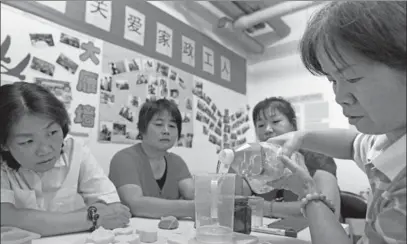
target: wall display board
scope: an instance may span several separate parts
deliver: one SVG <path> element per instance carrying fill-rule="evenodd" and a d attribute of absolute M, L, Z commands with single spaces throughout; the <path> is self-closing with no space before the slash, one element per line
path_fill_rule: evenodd
<path fill-rule="evenodd" d="M 2 79 L 4 84 L 20 80 L 38 83 L 47 87 L 64 102 L 70 114 L 72 122 L 72 132 L 87 135 L 90 129 L 97 127 L 99 141 L 115 143 L 132 143 L 137 140 L 137 121 L 139 106 L 147 99 L 168 98 L 177 103 L 183 116 L 183 135 L 180 139 L 179 146 L 192 147 L 192 139 L 194 135 L 192 112 L 193 108 L 192 93 L 193 77 L 197 76 L 238 93 L 246 94 L 246 60 L 194 29 L 146 2 L 125 0 L 112 3 L 112 1 L 61 1 L 57 3 L 44 1 L 12 1 L 1 3 L 2 9 L 8 9 L 2 17 L 2 38 L 2 74 L 9 77 Z M 18 23 L 18 28 L 9 24 L 11 19 L 13 23 Z"/>

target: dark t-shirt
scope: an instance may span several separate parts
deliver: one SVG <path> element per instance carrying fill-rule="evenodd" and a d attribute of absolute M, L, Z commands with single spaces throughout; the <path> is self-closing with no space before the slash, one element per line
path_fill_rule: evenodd
<path fill-rule="evenodd" d="M 161 198 L 166 199 L 180 199 L 179 181 L 192 177 L 186 164 L 181 157 L 173 153 L 168 153 L 164 156 L 167 163 L 166 170 L 166 179 L 161 190 L 154 176 L 147 156 L 139 143 L 130 147 L 124 149 L 115 154 L 111 161 L 110 168 L 109 177 L 116 187 L 117 188 L 127 184 L 132 184 L 140 186 L 142 188 L 144 196 Z"/>
<path fill-rule="evenodd" d="M 336 177 L 336 173 L 337 167 L 335 161 L 330 157 L 326 156 L 322 154 L 304 150 L 298 150 L 304 157 L 304 161 L 307 168 L 311 176 L 313 176 L 317 170 L 321 170 L 326 171 L 330 173 Z M 264 198 L 264 199 L 268 201 L 275 200 L 279 198 L 283 198 L 283 200 L 287 202 L 292 201 L 297 201 L 299 196 L 288 190 L 284 190 L 276 189 L 268 193 L 262 194 L 257 194 L 253 192 L 251 193 L 254 195 L 260 196 Z"/>

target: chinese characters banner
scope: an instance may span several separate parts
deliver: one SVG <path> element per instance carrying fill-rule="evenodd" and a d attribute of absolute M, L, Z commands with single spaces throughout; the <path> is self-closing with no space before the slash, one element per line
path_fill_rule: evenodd
<path fill-rule="evenodd" d="M 126 5 L 125 14 L 125 21 L 124 34 L 124 38 L 137 44 L 141 46 L 144 46 L 145 36 L 145 15 L 134 9 L 127 6 Z"/>
<path fill-rule="evenodd" d="M 161 60 L 173 66 L 200 77 L 241 94 L 246 94 L 246 59 L 223 46 L 201 32 L 183 23 L 169 14 L 156 7 L 151 1 L 140 1 L 124 0 L 122 1 L 52 1 L 8 1 L 4 4 L 16 7 L 43 17 L 57 24 L 76 30 L 85 32 L 90 35 L 123 47 L 130 50 L 134 50 L 146 56 Z M 81 8 L 85 11 L 76 11 Z"/>
<path fill-rule="evenodd" d="M 189 65 L 193 67 L 195 67 L 195 41 L 185 36 L 182 36 L 182 62 Z"/>
<path fill-rule="evenodd" d="M 158 22 L 157 23 L 156 43 L 156 50 L 157 52 L 162 54 L 171 58 L 172 57 L 173 41 L 173 30 L 168 27 Z"/>
<path fill-rule="evenodd" d="M 203 51 L 202 55 L 203 59 L 202 63 L 203 65 L 203 71 L 204 71 L 213 75 L 214 73 L 214 54 L 213 50 L 207 47 L 203 46 Z"/>
<path fill-rule="evenodd" d="M 112 1 L 86 1 L 85 20 L 88 23 L 104 30 L 108 32 L 110 31 L 110 29 L 112 18 Z"/>

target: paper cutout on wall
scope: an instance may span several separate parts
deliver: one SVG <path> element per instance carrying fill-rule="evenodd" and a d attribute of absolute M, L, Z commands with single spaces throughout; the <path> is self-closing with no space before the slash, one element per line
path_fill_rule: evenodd
<path fill-rule="evenodd" d="M 89 59 L 96 65 L 98 65 L 100 61 L 96 55 L 101 53 L 101 51 L 99 47 L 96 47 L 92 41 L 88 41 L 87 43 L 82 43 L 80 48 L 86 52 L 83 53 L 79 56 L 80 60 L 84 62 Z"/>
<path fill-rule="evenodd" d="M 86 22 L 104 30 L 109 32 L 110 30 L 112 15 L 112 1 L 86 1 L 85 20 Z"/>
<path fill-rule="evenodd" d="M 145 15 L 138 11 L 128 6 L 126 6 L 125 11 L 125 19 L 124 34 L 124 38 L 133 42 L 141 46 L 144 46 L 145 32 Z"/>
<path fill-rule="evenodd" d="M 88 128 L 93 128 L 94 126 L 96 114 L 95 111 L 96 110 L 94 106 L 89 105 L 85 105 L 79 104 L 77 108 L 75 110 L 75 114 L 74 123 L 81 124 L 81 126 Z"/>
<path fill-rule="evenodd" d="M 79 74 L 79 76 L 77 86 L 77 90 L 86 93 L 91 93 L 95 94 L 97 93 L 98 81 L 98 74 L 89 71 L 83 70 L 81 70 Z"/>
<path fill-rule="evenodd" d="M 25 80 L 26 76 L 21 74 L 25 69 L 27 66 L 30 60 L 31 56 L 30 54 L 27 54 L 24 59 L 21 60 L 17 65 L 12 68 L 6 66 L 5 64 L 10 64 L 12 60 L 11 59 L 11 58 L 6 56 L 9 49 L 11 45 L 11 38 L 8 34 L 0 47 L 1 49 L 1 73 L 2 75 L 6 75 L 18 78 L 20 80 Z"/>

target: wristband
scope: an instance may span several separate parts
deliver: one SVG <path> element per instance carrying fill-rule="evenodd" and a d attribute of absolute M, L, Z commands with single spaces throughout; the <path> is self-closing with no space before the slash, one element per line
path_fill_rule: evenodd
<path fill-rule="evenodd" d="M 90 230 L 92 233 L 97 227 L 97 221 L 99 217 L 99 214 L 97 212 L 97 208 L 94 206 L 90 206 L 87 211 L 87 216 L 88 220 L 92 222 L 92 228 L 91 226 Z"/>
<path fill-rule="evenodd" d="M 331 201 L 327 199 L 325 195 L 318 193 L 314 193 L 312 194 L 308 194 L 303 198 L 301 200 L 301 212 L 306 219 L 306 215 L 305 210 L 308 204 L 313 201 L 319 201 L 323 203 L 334 213 L 335 213 L 335 209 L 334 205 Z"/>

